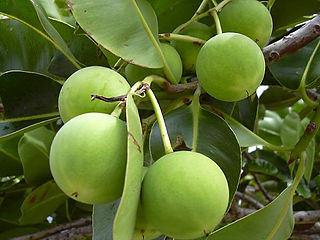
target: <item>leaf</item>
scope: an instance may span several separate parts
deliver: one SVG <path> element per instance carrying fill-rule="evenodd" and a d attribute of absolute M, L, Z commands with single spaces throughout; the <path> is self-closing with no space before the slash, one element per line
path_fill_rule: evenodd
<path fill-rule="evenodd" d="M 2 0 L 0 3 L 0 14 L 16 20 L 24 24 L 29 27 L 52 44 L 68 58 L 72 62 L 80 68 L 76 60 L 59 34 L 51 25 L 44 11 L 38 3 L 37 0 Z"/>
<path fill-rule="evenodd" d="M 47 73 L 48 69 L 51 59 L 54 55 L 55 49 L 48 41 L 43 38 L 40 38 L 39 35 L 30 28 L 23 24 L 15 20 L 6 19 L 4 20 L 0 20 L 0 66 L 0 72 L 5 72 L 9 70 L 19 70 L 32 71 L 42 73 Z"/>
<path fill-rule="evenodd" d="M 94 205 L 93 210 L 93 240 L 107 240 L 112 239 L 112 235 L 113 223 L 118 207 L 119 207 L 120 199 L 110 203 L 97 205 Z"/>
<path fill-rule="evenodd" d="M 16 137 L 7 141 L 1 142 L 0 143 L 0 177 L 13 176 L 21 175 L 23 174 L 22 167 L 17 150 L 18 144 L 20 137 Z"/>
<path fill-rule="evenodd" d="M 22 214 L 19 220 L 20 224 L 35 224 L 43 221 L 47 217 L 51 214 L 63 203 L 64 203 L 67 197 L 52 180 L 40 186 L 30 193 L 24 200 L 22 204 L 20 209 Z"/>
<path fill-rule="evenodd" d="M 26 181 L 29 185 L 39 185 L 51 179 L 52 178 L 49 165 L 49 154 L 51 143 L 55 135 L 54 131 L 51 131 L 44 127 L 41 127 L 34 130 L 28 132 L 23 135 L 19 142 L 18 149 L 19 154 L 23 167 L 24 173 L 24 177 Z"/>
<path fill-rule="evenodd" d="M 239 145 L 234 134 L 225 121 L 216 115 L 209 112 L 201 108 L 199 109 L 199 113 L 195 113 L 192 105 L 187 107 L 183 107 L 169 113 L 164 116 L 170 140 L 174 150 L 180 150 L 191 149 L 194 141 L 195 141 L 197 146 L 196 151 L 201 153 L 207 156 L 217 163 L 221 168 L 226 176 L 229 186 L 229 195 L 231 200 L 237 188 L 242 164 Z M 160 134 L 158 123 L 156 122 L 152 128 L 150 136 L 150 151 L 154 160 L 158 159 L 165 154 Z M 194 131 L 196 135 L 192 135 Z M 192 138 L 196 137 L 196 141 Z M 225 147 L 227 143 L 229 147 Z"/>
<path fill-rule="evenodd" d="M 226 114 L 224 114 L 225 121 L 226 121 L 234 132 L 239 142 L 239 145 L 242 147 L 247 147 L 260 145 L 265 146 L 269 146 L 270 144 L 260 137 L 251 131 L 240 123 L 235 120 L 228 115 Z"/>
<path fill-rule="evenodd" d="M 294 221 L 292 205 L 292 200 L 296 189 L 303 175 L 305 169 L 304 168 L 305 162 L 303 158 L 300 163 L 296 176 L 292 184 L 288 187 L 274 200 L 266 206 L 258 210 L 252 214 L 240 219 L 217 230 L 206 239 L 213 240 L 233 240 L 236 235 L 238 240 L 248 240 L 248 232 L 243 230 L 250 227 L 250 239 L 279 240 L 287 240 L 290 236 L 294 227 Z"/>
<path fill-rule="evenodd" d="M 152 6 L 158 18 L 159 24 L 159 31 L 162 33 L 172 32 L 175 28 L 189 20 L 193 15 L 202 1 L 200 0 L 196 0 L 192 1 L 188 0 L 148 0 Z"/>
<path fill-rule="evenodd" d="M 58 115 L 59 114 L 45 114 L 41 115 L 37 115 L 29 117 L 17 118 L 12 119 L 0 120 L 0 142 L 7 141 L 7 140 L 21 135 L 24 133 L 45 125 L 55 122 L 61 118 L 59 117 L 54 117 Z"/>
<path fill-rule="evenodd" d="M 280 134 L 281 139 L 284 146 L 295 146 L 299 140 L 301 135 L 302 135 L 303 131 L 299 115 L 295 112 L 292 112 L 287 115 L 283 121 L 283 124 L 281 125 Z"/>
<path fill-rule="evenodd" d="M 274 26 L 275 31 L 295 26 L 296 24 L 305 20 L 304 16 L 310 16 L 313 14 L 317 13 L 320 6 L 320 2 L 317 0 L 304 0 L 303 2 L 299 0 L 279 0 L 275 2 L 271 10 Z M 284 13 L 283 9 L 287 9 Z"/>
<path fill-rule="evenodd" d="M 290 179 L 290 172 L 288 167 L 287 166 L 287 162 L 272 152 L 267 151 L 263 150 L 258 150 L 251 154 L 251 155 L 253 159 L 249 161 L 248 161 L 247 165 L 248 171 L 250 171 L 258 173 L 262 173 L 266 175 L 272 176 L 284 181 Z"/>
<path fill-rule="evenodd" d="M 280 136 L 280 132 L 282 124 L 283 124 L 283 120 L 279 115 L 277 112 L 266 110 L 263 119 L 259 120 L 258 123 L 258 135 L 264 139 L 265 140 L 275 145 L 280 145 L 282 144 Z"/>
<path fill-rule="evenodd" d="M 310 43 L 304 47 L 300 49 L 295 53 L 289 55 L 281 59 L 275 63 L 269 66 L 270 71 L 279 83 L 284 86 L 290 89 L 298 89 L 303 74 L 312 54 L 320 40 L 320 37 Z M 318 48 L 317 52 L 312 60 L 311 65 L 306 78 L 306 85 L 310 85 L 320 79 L 320 48 Z"/>
<path fill-rule="evenodd" d="M 77 29 L 61 22 L 52 20 L 51 23 L 59 33 L 66 43 L 76 58 L 83 64 L 87 66 L 108 66 L 108 62 L 99 48 L 87 35 L 76 33 Z M 78 69 L 60 52 L 56 52 L 49 67 L 49 72 L 55 75 L 64 77 L 68 77 Z"/>
<path fill-rule="evenodd" d="M 12 118 L 35 115 L 47 113 L 51 113 L 57 111 L 57 107 L 58 97 L 61 85 L 52 79 L 44 75 L 36 73 L 20 71 L 10 71 L 0 75 L 0 96 L 4 107 L 4 111 L 5 118 Z"/>
<path fill-rule="evenodd" d="M 151 40 L 153 38 L 157 39 L 158 27 L 156 16 L 150 4 L 145 0 L 136 0 L 137 4 L 150 29 L 152 32 L 152 36 L 148 34 L 141 21 L 138 9 L 135 7 L 134 0 L 119 0 L 115 1 L 111 0 L 97 0 L 93 2 L 80 0 L 70 0 L 69 6 L 71 9 L 76 20 L 79 24 L 95 41 L 114 54 L 121 57 L 126 61 L 139 65 L 152 68 L 159 68 L 164 67 L 154 44 L 156 43 Z M 123 20 L 127 18 L 127 22 Z"/>
<path fill-rule="evenodd" d="M 133 93 L 130 92 L 127 97 L 126 104 L 126 115 L 128 136 L 127 145 L 127 162 L 124 187 L 122 197 L 113 225 L 113 240 L 132 240 L 133 232 L 134 234 L 136 215 L 140 197 L 141 181 L 143 170 L 143 147 L 142 130 L 138 110 L 132 97 Z"/>
<path fill-rule="evenodd" d="M 297 96 L 297 94 L 282 87 L 278 86 L 269 86 L 269 88 L 265 91 L 264 91 L 259 100 L 260 104 L 263 104 L 267 109 L 272 110 L 276 110 L 285 107 L 289 107 L 300 99 L 300 96 Z"/>

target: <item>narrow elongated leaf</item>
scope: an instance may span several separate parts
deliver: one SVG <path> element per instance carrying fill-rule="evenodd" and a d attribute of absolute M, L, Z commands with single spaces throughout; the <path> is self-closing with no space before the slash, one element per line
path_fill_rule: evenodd
<path fill-rule="evenodd" d="M 49 154 L 51 143 L 54 137 L 55 133 L 51 131 L 44 127 L 40 127 L 32 131 L 25 133 L 23 137 L 19 140 L 18 150 L 21 161 L 23 166 L 24 172 L 24 177 L 27 183 L 31 185 L 39 185 L 51 179 L 52 177 L 50 172 L 49 161 Z"/>
<path fill-rule="evenodd" d="M 269 66 L 270 71 L 279 83 L 284 86 L 291 89 L 296 89 L 300 86 L 300 82 L 303 74 L 312 54 L 320 40 L 318 37 L 317 39 L 313 41 L 295 53 L 289 55 L 281 59 L 277 62 Z M 312 60 L 310 68 L 307 75 L 306 82 L 307 85 L 310 85 L 320 79 L 320 48 L 319 48 Z"/>
<path fill-rule="evenodd" d="M 142 169 L 143 171 L 143 148 L 142 131 L 139 114 L 131 93 L 129 92 L 126 103 L 126 115 L 128 136 L 127 147 L 127 162 L 124 187 L 120 204 L 114 221 L 113 230 L 113 240 L 132 240 L 133 232 L 134 234 L 136 215 L 140 196 Z"/>
<path fill-rule="evenodd" d="M 94 205 L 93 210 L 93 240 L 107 240 L 112 239 L 112 235 L 113 223 L 120 201 L 120 199 L 117 200 L 108 204 Z"/>
<path fill-rule="evenodd" d="M 281 124 L 280 135 L 281 139 L 284 146 L 294 146 L 299 141 L 300 137 L 303 133 L 299 115 L 295 112 L 290 112 L 285 118 L 282 125 Z"/>
<path fill-rule="evenodd" d="M 38 223 L 42 221 L 51 214 L 65 201 L 67 197 L 53 181 L 50 181 L 37 188 L 28 195 L 23 202 L 21 206 L 21 212 L 22 214 L 19 220 L 20 224 L 33 224 Z"/>
<path fill-rule="evenodd" d="M 296 189 L 303 175 L 305 169 L 304 167 L 305 161 L 301 161 L 295 178 L 292 184 L 283 191 L 278 197 L 265 207 L 251 214 L 215 231 L 212 235 L 207 238 L 210 240 L 233 240 L 236 235 L 237 240 L 248 240 L 248 232 L 243 230 L 250 226 L 250 239 L 279 240 L 287 240 L 290 236 L 293 230 L 294 225 L 294 221 L 292 205 L 292 199 Z"/>
<path fill-rule="evenodd" d="M 192 105 L 187 107 L 183 107 L 169 113 L 164 116 L 170 140 L 174 150 L 180 150 L 191 149 L 194 141 L 197 143 L 196 151 L 208 156 L 220 166 L 225 174 L 229 184 L 229 189 L 230 201 L 237 189 L 241 167 L 241 157 L 239 145 L 234 134 L 225 121 L 216 115 L 200 108 L 198 113 L 194 112 Z M 150 151 L 154 160 L 158 159 L 165 154 L 161 138 L 159 127 L 156 122 L 152 127 L 150 139 Z M 226 143 L 228 143 L 228 148 L 226 148 Z"/>
<path fill-rule="evenodd" d="M 161 68 L 163 65 L 154 45 L 155 44 L 151 39 L 153 35 L 157 40 L 158 26 L 156 16 L 150 4 L 145 0 L 137 0 L 136 2 L 152 33 L 150 36 L 141 22 L 139 10 L 135 7 L 134 0 L 119 0 L 115 1 L 111 0 L 98 0 L 94 1 L 70 0 L 69 5 L 76 20 L 85 31 L 98 43 L 111 52 L 127 61 L 135 64 L 152 68 Z"/>
<path fill-rule="evenodd" d="M 309 184 L 310 181 L 312 176 L 312 172 L 313 170 L 315 157 L 316 147 L 316 142 L 314 137 L 309 144 L 306 150 L 306 167 L 305 171 L 304 176 L 308 184 Z"/>

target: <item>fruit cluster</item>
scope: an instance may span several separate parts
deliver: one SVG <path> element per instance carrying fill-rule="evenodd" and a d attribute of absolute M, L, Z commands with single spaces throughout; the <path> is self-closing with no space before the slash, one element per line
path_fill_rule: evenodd
<path fill-rule="evenodd" d="M 121 197 L 126 169 L 127 149 L 127 131 L 125 122 L 112 114 L 113 110 L 119 102 L 90 101 L 90 96 L 94 94 L 106 97 L 113 97 L 127 94 L 133 84 L 150 75 L 157 75 L 165 77 L 164 69 L 149 69 L 129 64 L 123 73 L 126 78 L 110 68 L 94 66 L 81 69 L 70 76 L 64 84 L 59 95 L 59 109 L 64 125 L 58 132 L 53 141 L 50 153 L 50 166 L 53 177 L 60 188 L 70 197 L 81 202 L 92 204 L 108 203 Z M 272 21 L 268 10 L 257 0 L 234 0 L 225 6 L 219 14 L 222 27 L 226 32 L 214 36 L 212 28 L 202 23 L 194 22 L 180 33 L 208 41 L 202 47 L 188 42 L 174 41 L 160 45 L 171 72 L 178 83 L 182 75 L 191 75 L 195 73 L 203 89 L 214 98 L 225 101 L 237 101 L 252 95 L 263 79 L 265 68 L 264 58 L 260 48 L 267 43 L 272 31 Z M 229 204 L 229 191 L 227 179 L 218 165 L 209 158 L 199 153 L 188 151 L 180 151 L 167 154 L 158 160 L 147 170 L 142 183 L 141 196 L 137 217 L 135 239 L 152 239 L 161 234 L 180 239 L 194 239 L 210 233 L 222 219 Z"/>

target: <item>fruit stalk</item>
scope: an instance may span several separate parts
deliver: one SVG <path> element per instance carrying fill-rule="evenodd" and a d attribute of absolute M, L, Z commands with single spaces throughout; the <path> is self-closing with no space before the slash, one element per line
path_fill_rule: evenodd
<path fill-rule="evenodd" d="M 159 34 L 158 37 L 159 39 L 170 40 L 175 40 L 179 41 L 190 42 L 196 45 L 204 45 L 206 41 L 202 39 L 199 38 L 186 35 L 177 34 L 171 33 L 162 33 L 164 34 Z"/>
<path fill-rule="evenodd" d="M 150 86 L 146 83 L 142 84 L 145 86 L 147 95 L 149 97 L 155 112 L 158 122 L 164 147 L 165 152 L 166 154 L 170 153 L 174 152 L 173 151 L 168 134 L 165 124 L 165 122 L 162 114 L 161 109 L 155 96 L 153 92 L 150 88 Z"/>

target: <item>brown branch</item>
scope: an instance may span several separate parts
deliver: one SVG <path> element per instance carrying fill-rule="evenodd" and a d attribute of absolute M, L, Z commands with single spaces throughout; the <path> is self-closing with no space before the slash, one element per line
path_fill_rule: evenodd
<path fill-rule="evenodd" d="M 254 172 L 253 174 L 252 172 L 253 178 L 254 176 L 255 182 L 256 182 L 259 189 L 268 201 L 270 202 L 274 200 L 274 197 L 270 195 L 267 191 L 262 185 L 260 181 Z"/>
<path fill-rule="evenodd" d="M 315 39 L 320 35 L 320 13 L 317 16 L 308 22 L 302 27 L 296 31 L 269 45 L 263 48 L 264 57 L 267 65 L 269 65 L 274 62 L 287 55 L 295 52 L 309 43 Z"/>
<path fill-rule="evenodd" d="M 298 224 L 307 224 L 311 223 L 320 222 L 320 210 L 315 210 L 313 211 L 302 211 L 296 212 L 294 216 L 295 216 L 295 222 Z"/>
<path fill-rule="evenodd" d="M 57 237 L 61 236 L 62 237 L 66 237 L 68 232 L 69 233 L 68 237 L 76 236 L 80 237 L 81 236 L 88 236 L 87 234 L 91 233 L 93 231 L 88 228 L 91 227 L 92 220 L 91 217 L 86 217 L 88 218 L 83 218 L 72 222 L 60 225 L 53 228 L 48 229 L 38 232 L 18 237 L 11 239 L 14 240 L 33 240 L 42 239 L 42 238 L 55 236 Z M 45 238 L 48 239 L 73 239 L 71 238 Z M 81 229 L 79 230 L 76 229 Z"/>
<path fill-rule="evenodd" d="M 257 209 L 263 208 L 265 206 L 262 204 L 258 201 L 245 194 L 240 192 L 236 192 L 235 197 L 244 201 L 248 203 Z"/>

